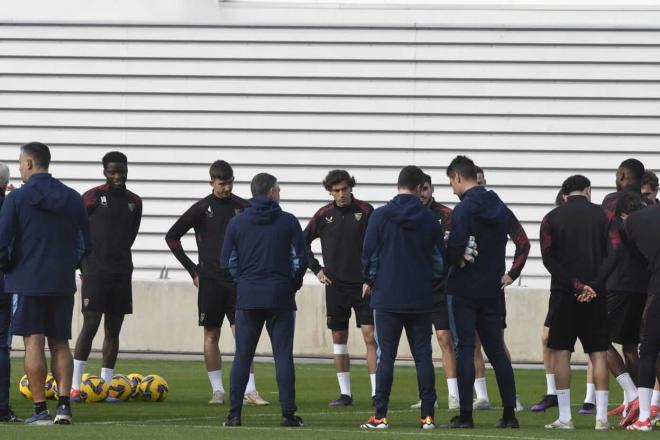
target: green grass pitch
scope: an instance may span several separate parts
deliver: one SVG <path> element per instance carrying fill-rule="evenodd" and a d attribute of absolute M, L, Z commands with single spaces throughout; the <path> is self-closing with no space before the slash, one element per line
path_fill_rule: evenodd
<path fill-rule="evenodd" d="M 375 432 L 362 432 L 358 426 L 372 414 L 368 377 L 364 366 L 356 364 L 351 371 L 355 404 L 351 407 L 331 410 L 326 404 L 339 395 L 333 366 L 328 364 L 297 364 L 297 404 L 307 426 L 300 429 L 278 427 L 280 418 L 273 364 L 256 363 L 256 380 L 259 391 L 272 405 L 259 408 L 249 407 L 244 410 L 242 428 L 222 428 L 221 424 L 229 406 L 211 406 L 207 404 L 211 392 L 202 361 L 119 360 L 116 371 L 123 374 L 136 372 L 144 374 L 155 373 L 162 375 L 169 383 L 170 393 L 167 401 L 159 403 L 132 401 L 121 404 L 77 404 L 73 406 L 74 424 L 69 426 L 27 427 L 16 424 L 0 424 L 0 439 L 122 439 L 183 439 L 187 440 L 213 438 L 250 439 L 258 438 L 319 440 L 384 438 L 393 439 L 421 435 L 432 438 L 497 440 L 516 439 L 526 440 L 547 439 L 629 438 L 639 434 L 620 431 L 598 432 L 593 431 L 594 417 L 577 415 L 577 409 L 584 396 L 585 371 L 578 371 L 574 373 L 572 396 L 575 431 L 547 431 L 541 426 L 556 419 L 557 410 L 532 415 L 527 409 L 546 391 L 543 370 L 516 370 L 518 393 L 527 410 L 517 415 L 523 428 L 516 430 L 497 430 L 492 427 L 500 416 L 500 409 L 475 412 L 476 430 L 454 431 L 443 429 L 421 432 L 418 427 L 418 411 L 409 409 L 409 405 L 417 400 L 417 388 L 414 368 L 403 366 L 396 367 L 389 417 L 390 430 Z M 31 412 L 31 403 L 18 394 L 17 384 L 23 370 L 22 359 L 12 359 L 12 407 L 20 417 L 27 417 Z M 437 386 L 440 408 L 436 413 L 436 424 L 446 423 L 454 413 L 446 409 L 446 384 L 441 369 L 437 369 Z M 500 405 L 494 376 L 489 369 L 488 376 L 489 394 L 494 405 Z M 612 381 L 611 406 L 621 402 L 621 393 L 616 382 Z M 91 360 L 86 371 L 100 374 L 99 360 Z M 229 364 L 225 364 L 223 381 L 228 390 Z M 49 401 L 49 407 L 53 412 L 56 403 Z"/>

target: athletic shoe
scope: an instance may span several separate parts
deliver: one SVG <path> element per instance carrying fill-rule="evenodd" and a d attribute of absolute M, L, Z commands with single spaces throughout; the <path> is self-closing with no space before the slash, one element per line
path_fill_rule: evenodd
<path fill-rule="evenodd" d="M 70 406 L 66 405 L 60 405 L 57 409 L 55 418 L 53 422 L 55 424 L 66 425 L 70 425 L 72 422 L 72 412 Z"/>
<path fill-rule="evenodd" d="M 388 429 L 389 426 L 385 417 L 381 419 L 377 419 L 375 416 L 371 416 L 366 423 L 360 425 L 360 428 L 365 429 Z"/>
<path fill-rule="evenodd" d="M 339 398 L 329 403 L 328 406 L 331 407 L 351 406 L 353 403 L 352 397 L 344 394 L 341 394 Z"/>
<path fill-rule="evenodd" d="M 287 415 L 282 418 L 280 425 L 282 427 L 303 427 L 304 423 L 302 418 L 296 415 Z"/>
<path fill-rule="evenodd" d="M 491 405 L 489 401 L 490 400 L 483 399 L 475 399 L 473 403 L 473 410 L 489 410 L 491 409 Z"/>
<path fill-rule="evenodd" d="M 225 392 L 222 390 L 217 390 L 213 392 L 211 400 L 207 403 L 212 404 L 216 404 L 220 405 L 224 404 L 225 396 Z"/>
<path fill-rule="evenodd" d="M 507 419 L 502 418 L 498 420 L 497 425 L 496 423 L 495 428 L 511 428 L 516 429 L 520 428 L 519 422 L 518 422 L 517 418 L 513 417 L 515 418 Z"/>
<path fill-rule="evenodd" d="M 270 402 L 264 400 L 259 394 L 257 390 L 251 392 L 244 395 L 243 403 L 244 405 L 263 406 L 270 405 Z"/>
<path fill-rule="evenodd" d="M 611 417 L 621 415 L 623 414 L 626 408 L 626 404 L 622 404 L 618 406 L 611 410 L 607 412 L 608 417 Z"/>
<path fill-rule="evenodd" d="M 565 422 L 559 419 L 558 419 L 553 422 L 544 426 L 545 429 L 566 430 L 571 430 L 575 429 L 574 425 L 572 421 Z"/>
<path fill-rule="evenodd" d="M 638 419 L 639 415 L 639 399 L 636 399 L 629 403 L 627 409 L 627 415 L 621 419 L 620 424 L 619 422 L 620 427 L 626 427 L 632 424 L 636 420 Z"/>
<path fill-rule="evenodd" d="M 71 389 L 70 394 L 70 402 L 73 403 L 79 403 L 82 401 L 81 400 L 78 389 Z"/>
<path fill-rule="evenodd" d="M 531 407 L 531 412 L 544 412 L 548 409 L 552 407 L 558 407 L 557 395 L 547 394 L 542 397 L 541 401 Z"/>
<path fill-rule="evenodd" d="M 651 418 L 653 418 L 659 415 L 660 413 L 660 406 L 655 405 L 651 405 Z"/>
<path fill-rule="evenodd" d="M 435 428 L 434 420 L 432 416 L 426 416 L 428 417 L 421 418 L 420 421 L 420 428 L 424 430 L 436 429 Z"/>
<path fill-rule="evenodd" d="M 37 413 L 33 414 L 32 416 L 25 420 L 25 425 L 32 426 L 49 425 L 53 425 L 53 420 L 48 410 Z"/>
<path fill-rule="evenodd" d="M 518 398 L 518 396 L 516 396 L 516 405 L 515 410 L 516 412 L 520 412 L 524 411 L 524 407 Z"/>
<path fill-rule="evenodd" d="M 474 421 L 471 419 L 467 421 L 463 420 L 462 420 L 460 416 L 455 416 L 450 420 L 450 424 L 447 426 L 451 429 L 473 429 L 474 427 Z"/>
<path fill-rule="evenodd" d="M 594 414 L 596 410 L 596 408 L 595 404 L 588 402 L 584 402 L 582 406 L 578 411 L 579 414 L 583 415 L 587 415 Z"/>
<path fill-rule="evenodd" d="M 238 427 L 242 425 L 241 420 L 239 417 L 228 415 L 223 423 L 224 428 L 225 427 Z"/>
<path fill-rule="evenodd" d="M 598 431 L 601 430 L 609 430 L 612 428 L 607 420 L 602 420 L 596 419 L 595 427 L 594 429 Z"/>
<path fill-rule="evenodd" d="M 0 423 L 9 423 L 24 422 L 24 420 L 16 416 L 14 412 L 10 409 L 4 414 L 0 415 Z"/>
<path fill-rule="evenodd" d="M 650 421 L 651 420 L 647 418 L 647 419 L 643 421 L 637 420 L 633 423 L 627 426 L 626 429 L 632 431 L 648 432 L 652 430 L 652 426 Z"/>
<path fill-rule="evenodd" d="M 451 410 L 459 410 L 460 408 L 460 404 L 459 399 L 451 395 L 448 395 L 448 409 Z M 435 408 L 437 408 L 437 403 L 436 401 Z"/>
<path fill-rule="evenodd" d="M 123 403 L 126 402 L 118 398 L 110 396 L 108 396 L 105 401 L 107 403 Z"/>
<path fill-rule="evenodd" d="M 421 409 L 421 400 L 420 400 L 416 403 L 411 405 L 410 408 L 413 409 Z M 437 400 L 434 404 L 434 408 L 438 409 L 436 408 L 438 408 Z M 450 399 L 449 404 L 449 405 L 453 404 L 452 403 Z M 453 397 L 449 396 L 451 400 Z M 453 409 L 459 409 L 457 408 L 459 407 L 455 408 Z M 452 409 L 451 406 L 450 407 L 450 409 Z"/>

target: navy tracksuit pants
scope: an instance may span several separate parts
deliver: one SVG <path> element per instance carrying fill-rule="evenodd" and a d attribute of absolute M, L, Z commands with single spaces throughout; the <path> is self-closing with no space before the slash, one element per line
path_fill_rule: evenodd
<path fill-rule="evenodd" d="M 433 368 L 431 341 L 433 335 L 431 312 L 417 313 L 403 313 L 374 310 L 375 339 L 377 344 L 378 362 L 376 374 L 375 417 L 380 419 L 387 416 L 389 399 L 393 381 L 394 364 L 402 332 L 405 327 L 407 337 L 415 363 L 417 373 L 419 396 L 422 402 L 421 409 L 421 417 L 434 416 L 434 406 L 436 399 L 434 366 Z"/>
<path fill-rule="evenodd" d="M 461 411 L 472 411 L 472 390 L 475 379 L 474 354 L 475 346 L 475 330 L 479 334 L 485 353 L 495 372 L 503 406 L 515 408 L 516 402 L 516 395 L 514 375 L 511 363 L 505 352 L 502 327 L 501 299 L 497 297 L 491 298 L 466 298 L 459 296 L 448 295 L 450 325 L 457 353 L 457 377 L 459 392 L 460 407 Z"/>
<path fill-rule="evenodd" d="M 295 310 L 256 309 L 250 310 L 236 310 L 235 317 L 236 350 L 231 372 L 230 383 L 230 415 L 240 418 L 242 409 L 244 395 L 254 355 L 264 324 L 270 337 L 276 370 L 276 379 L 279 391 L 279 398 L 282 415 L 294 414 L 297 409 L 295 402 L 295 371 L 293 359 L 293 344 L 295 324 Z"/>
<path fill-rule="evenodd" d="M 12 295 L 8 294 L 0 293 L 0 412 L 6 412 L 9 408 L 10 374 L 10 362 L 11 338 L 10 327 L 12 312 Z"/>

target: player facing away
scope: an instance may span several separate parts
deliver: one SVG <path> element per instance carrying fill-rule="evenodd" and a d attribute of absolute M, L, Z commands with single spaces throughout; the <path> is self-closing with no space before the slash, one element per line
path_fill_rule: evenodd
<path fill-rule="evenodd" d="M 378 360 L 376 382 L 375 415 L 371 417 L 360 427 L 364 429 L 388 429 L 387 413 L 393 379 L 394 365 L 402 332 L 405 329 L 417 372 L 419 395 L 421 402 L 420 429 L 434 429 L 434 406 L 436 401 L 435 380 L 431 347 L 432 329 L 433 281 L 443 277 L 443 261 L 444 241 L 440 225 L 435 217 L 421 202 L 419 197 L 424 181 L 424 172 L 417 166 L 407 166 L 401 170 L 398 180 L 398 195 L 386 205 L 375 210 L 368 225 L 363 248 L 362 263 L 366 282 L 364 293 L 371 296 L 371 305 L 374 310 L 375 335 L 378 348 Z"/>
<path fill-rule="evenodd" d="M 104 340 L 102 350 L 102 361 L 101 378 L 109 385 L 112 379 L 119 348 L 119 336 L 125 315 L 132 313 L 132 275 L 133 267 L 131 249 L 138 233 L 142 215 L 142 199 L 126 188 L 128 169 L 127 157 L 122 152 L 112 151 L 104 155 L 102 162 L 106 182 L 84 193 L 83 199 L 89 219 L 94 248 L 91 254 L 84 259 L 81 270 L 82 286 L 82 303 L 83 325 L 77 340 L 75 348 L 71 397 L 71 401 L 80 401 L 79 390 L 83 373 L 102 317 L 104 318 Z M 109 398 L 109 401 L 122 402 L 117 398 Z"/>
<path fill-rule="evenodd" d="M 454 410 L 459 408 L 458 384 L 456 373 L 456 361 L 453 341 L 450 330 L 446 291 L 446 279 L 443 278 L 434 282 L 433 287 L 433 298 L 432 321 L 437 339 L 442 353 L 442 363 L 446 378 L 448 390 L 448 408 Z M 441 231 L 444 238 L 451 229 L 451 208 L 437 202 L 433 197 L 434 189 L 431 176 L 424 173 L 425 181 L 420 194 L 421 201 L 433 213 L 441 227 Z M 410 407 L 413 408 L 421 408 L 421 399 Z"/>
<path fill-rule="evenodd" d="M 353 197 L 352 190 L 356 183 L 354 178 L 345 170 L 331 170 L 322 183 L 334 201 L 326 205 L 316 212 L 304 230 L 305 239 L 308 247 L 309 268 L 315 273 L 320 282 L 325 285 L 327 326 L 332 333 L 334 358 L 340 390 L 339 398 L 329 403 L 330 407 L 347 406 L 353 404 L 350 376 L 350 359 L 348 351 L 349 321 L 352 308 L 355 313 L 357 326 L 361 331 L 366 347 L 367 368 L 370 376 L 372 401 L 375 395 L 376 349 L 373 325 L 373 315 L 368 298 L 363 298 L 363 278 L 361 264 L 362 247 L 367 226 L 373 207 L 367 203 Z M 311 242 L 320 237 L 324 265 L 319 264 L 311 249 Z"/>
<path fill-rule="evenodd" d="M 502 308 L 502 332 L 507 328 L 506 319 L 506 300 L 504 289 L 511 284 L 519 277 L 528 257 L 530 249 L 530 243 L 526 233 L 520 222 L 510 209 L 507 207 L 509 211 L 509 220 L 507 228 L 508 237 L 512 240 L 515 245 L 515 249 L 513 261 L 510 269 L 502 275 L 501 284 L 502 292 L 501 296 Z M 485 363 L 481 347 L 481 343 L 477 335 L 475 349 L 475 386 L 476 398 L 473 404 L 473 410 L 489 410 L 491 406 L 487 391 L 485 368 Z M 486 186 L 486 181 L 483 169 L 477 166 L 477 183 L 481 186 Z M 516 399 L 516 411 L 522 411 L 524 408 L 518 399 Z M 505 342 L 504 347 L 510 360 L 510 354 Z"/>
<path fill-rule="evenodd" d="M 474 428 L 473 416 L 472 389 L 475 378 L 475 335 L 478 335 L 495 372 L 503 406 L 503 415 L 495 427 L 502 428 L 519 428 L 519 423 L 515 416 L 516 396 L 514 375 L 510 360 L 505 351 L 502 329 L 502 278 L 505 271 L 505 259 L 508 228 L 511 212 L 498 196 L 477 183 L 477 170 L 473 161 L 465 156 L 456 156 L 449 165 L 446 172 L 454 193 L 461 199 L 452 212 L 452 229 L 447 242 L 447 262 L 449 269 L 447 288 L 450 321 L 457 350 L 457 372 L 460 401 L 460 414 L 451 419 L 450 428 Z M 476 242 L 478 254 L 472 263 L 465 263 L 465 250 L 473 238 Z"/>
<path fill-rule="evenodd" d="M 198 288 L 198 325 L 204 328 L 204 359 L 212 389 L 212 397 L 208 404 L 224 404 L 225 392 L 222 381 L 222 363 L 219 345 L 221 326 L 226 316 L 234 333 L 236 290 L 234 283 L 220 267 L 220 254 L 227 226 L 231 219 L 245 210 L 250 205 L 247 201 L 233 194 L 234 175 L 232 167 L 226 161 L 217 160 L 209 168 L 211 194 L 192 205 L 175 223 L 166 234 L 166 242 L 173 254 L 191 276 L 194 286 Z M 186 254 L 180 240 L 190 229 L 194 230 L 198 251 L 199 264 L 195 264 Z M 245 396 L 245 405 L 269 405 L 256 390 L 254 372 L 250 374 Z"/>
<path fill-rule="evenodd" d="M 228 272 L 237 285 L 236 318 L 236 348 L 234 361 L 232 365 L 230 390 L 231 406 L 223 426 L 232 427 L 241 426 L 241 419 L 245 388 L 248 381 L 249 371 L 262 330 L 265 325 L 270 338 L 275 366 L 282 418 L 279 426 L 288 427 L 303 427 L 303 419 L 296 415 L 295 390 L 295 368 L 293 360 L 293 346 L 296 310 L 295 294 L 301 288 L 307 265 L 307 251 L 301 226 L 297 218 L 279 207 L 280 189 L 275 177 L 266 173 L 259 173 L 251 180 L 252 204 L 243 214 L 232 219 L 228 226 L 221 253 L 221 267 Z"/>
<path fill-rule="evenodd" d="M 548 347 L 552 352 L 559 410 L 559 418 L 551 423 L 544 426 L 548 429 L 574 429 L 571 415 L 570 390 L 570 359 L 576 340 L 579 338 L 593 365 L 596 400 L 596 430 L 610 429 L 607 417 L 608 388 L 607 353 L 608 345 L 607 315 L 604 283 L 601 271 L 606 261 L 608 246 L 608 220 L 601 208 L 590 202 L 591 188 L 589 180 L 580 174 L 565 179 L 561 190 L 567 197 L 566 203 L 554 209 L 543 218 L 540 230 L 541 252 L 544 265 L 551 274 L 551 290 L 556 292 L 559 303 L 549 325 Z"/>

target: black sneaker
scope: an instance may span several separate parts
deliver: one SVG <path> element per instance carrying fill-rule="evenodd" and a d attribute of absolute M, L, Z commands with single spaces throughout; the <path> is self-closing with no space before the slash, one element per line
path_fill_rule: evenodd
<path fill-rule="evenodd" d="M 451 419 L 449 426 L 449 428 L 454 429 L 473 429 L 474 427 L 474 421 L 472 420 L 464 421 L 460 416 L 456 416 Z"/>
<path fill-rule="evenodd" d="M 53 422 L 54 424 L 69 425 L 72 423 L 72 412 L 70 406 L 66 405 L 60 405 L 57 409 L 55 418 Z"/>
<path fill-rule="evenodd" d="M 281 421 L 280 426 L 285 427 L 303 427 L 304 423 L 302 418 L 296 415 L 286 415 L 288 416 L 283 416 Z"/>
<path fill-rule="evenodd" d="M 329 403 L 328 406 L 331 407 L 351 406 L 353 403 L 352 397 L 344 394 L 341 394 L 339 398 Z"/>
<path fill-rule="evenodd" d="M 32 426 L 49 425 L 53 425 L 53 420 L 48 409 L 39 413 L 34 413 L 32 416 L 25 420 L 25 425 Z"/>
<path fill-rule="evenodd" d="M 238 427 L 242 425 L 241 420 L 240 418 L 236 416 L 228 415 L 223 423 L 224 428 L 225 427 Z"/>
<path fill-rule="evenodd" d="M 502 418 L 498 420 L 497 424 L 494 426 L 497 428 L 512 428 L 516 429 L 521 427 L 520 426 L 518 420 L 514 417 L 515 418 L 510 418 L 506 419 Z"/>
<path fill-rule="evenodd" d="M 578 413 L 582 415 L 587 415 L 594 414 L 596 411 L 596 405 L 592 403 L 588 402 L 584 402 L 582 407 L 578 410 Z"/>
<path fill-rule="evenodd" d="M 548 394 L 549 395 L 544 395 L 540 402 L 536 404 L 531 407 L 531 412 L 545 412 L 549 408 L 558 406 L 557 396 Z"/>
<path fill-rule="evenodd" d="M 0 423 L 11 423 L 24 422 L 24 420 L 16 416 L 14 412 L 10 409 L 7 412 L 0 415 Z"/>

